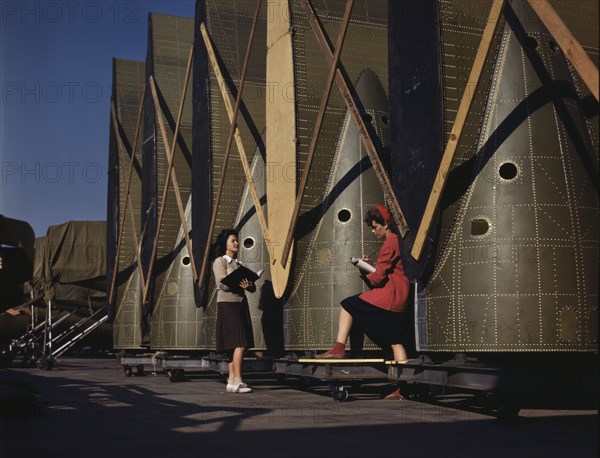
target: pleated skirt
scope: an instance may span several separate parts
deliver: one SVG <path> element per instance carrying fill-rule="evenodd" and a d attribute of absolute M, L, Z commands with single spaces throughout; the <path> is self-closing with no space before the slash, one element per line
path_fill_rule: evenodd
<path fill-rule="evenodd" d="M 352 316 L 354 321 L 373 342 L 387 351 L 392 344 L 400 344 L 405 345 L 409 344 L 413 326 L 413 314 L 410 312 L 392 312 L 373 305 L 365 301 L 357 295 L 346 298 L 341 302 L 341 306 Z"/>
<path fill-rule="evenodd" d="M 230 351 L 238 347 L 245 347 L 246 349 L 254 347 L 253 330 L 248 303 L 246 300 L 241 302 L 217 302 L 218 309 L 216 325 L 216 350 L 220 352 Z"/>

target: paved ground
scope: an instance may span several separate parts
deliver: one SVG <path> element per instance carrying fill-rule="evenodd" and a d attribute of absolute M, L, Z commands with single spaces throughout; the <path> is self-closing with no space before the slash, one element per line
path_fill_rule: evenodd
<path fill-rule="evenodd" d="M 226 393 L 222 376 L 212 373 L 192 373 L 185 382 L 173 383 L 163 374 L 126 378 L 114 359 L 67 359 L 45 373 L 37 369 L 12 368 L 0 370 L 0 385 L 4 386 L 0 422 L 0 457 L 154 457 L 344 457 L 510 457 L 598 457 L 597 411 L 581 402 L 559 405 L 540 405 L 522 410 L 515 424 L 504 425 L 497 422 L 492 408 L 486 407 L 488 398 L 460 393 L 445 394 L 427 402 L 413 400 L 387 401 L 380 398 L 392 389 L 387 384 L 371 384 L 354 391 L 346 403 L 333 403 L 326 386 L 313 386 L 307 389 L 280 383 L 265 375 L 248 378 L 256 391 L 248 395 Z"/>

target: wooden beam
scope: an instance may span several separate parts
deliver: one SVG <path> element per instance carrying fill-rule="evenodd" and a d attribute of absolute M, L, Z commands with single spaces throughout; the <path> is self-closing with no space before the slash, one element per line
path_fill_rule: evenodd
<path fill-rule="evenodd" d="M 446 184 L 448 173 L 454 157 L 471 104 L 482 74 L 483 68 L 491 46 L 492 40 L 500 19 L 505 0 L 494 0 L 488 18 L 482 37 L 457 113 L 450 136 L 446 145 L 438 171 L 412 248 L 411 253 L 414 259 L 419 260 L 422 254 L 426 238 L 428 234 L 444 188 Z"/>
<path fill-rule="evenodd" d="M 271 251 L 272 251 L 267 223 L 254 185 L 252 175 L 239 129 L 236 125 L 234 136 L 245 175 L 246 179 L 256 211 L 264 240 L 270 257 L 272 257 Z M 231 104 L 230 95 L 219 65 L 209 34 L 204 23 L 199 26 L 213 70 L 217 80 L 231 124 L 234 125 L 233 120 L 234 111 Z"/>
<path fill-rule="evenodd" d="M 281 298 L 286 290 L 291 269 L 282 265 L 280 260 L 293 212 L 293 204 L 297 195 L 297 142 L 295 82 L 290 1 L 267 0 L 266 57 L 266 80 L 272 88 L 280 88 L 269 92 L 265 100 L 265 141 L 267 164 L 267 179 L 265 185 L 268 204 L 267 209 L 271 249 L 270 258 L 270 275 L 275 298 Z M 290 170 L 294 171 L 289 177 L 286 172 Z"/>
<path fill-rule="evenodd" d="M 166 174 L 166 179 L 163 190 L 157 223 L 157 231 L 155 235 L 148 273 L 146 279 L 146 286 L 144 290 L 143 303 L 147 302 L 149 293 L 160 233 L 169 185 L 171 180 L 172 182 L 180 219 L 182 225 L 187 248 L 193 270 L 193 277 L 196 282 L 197 274 L 193 257 L 192 247 L 185 215 L 185 210 L 183 204 L 173 161 L 175 148 L 179 134 L 180 123 L 183 111 L 183 107 L 191 70 L 193 55 L 194 44 L 191 45 L 182 95 L 180 103 L 180 107 L 171 146 L 168 144 L 167 135 L 164 120 L 164 115 L 161 108 L 155 81 L 152 75 L 150 77 L 150 87 L 154 104 L 156 110 L 168 164 Z"/>
<path fill-rule="evenodd" d="M 141 256 L 139 250 L 139 245 L 135 229 L 136 225 L 131 202 L 130 192 L 130 188 L 136 156 L 137 142 L 141 125 L 141 119 L 143 111 L 143 99 L 145 94 L 146 86 L 145 84 L 141 94 L 140 106 L 137 119 L 135 133 L 135 137 L 131 155 L 130 164 L 126 185 L 125 208 L 119 223 L 119 227 L 113 274 L 109 294 L 108 302 L 111 303 L 114 299 L 116 280 L 119 267 L 119 257 L 121 246 L 126 214 L 130 215 L 133 231 L 132 235 L 134 239 L 136 260 L 138 264 L 138 272 L 142 285 L 142 289 L 145 285 L 145 281 L 141 269 Z M 120 160 L 124 162 L 124 158 L 123 151 L 125 147 L 118 127 L 119 125 L 118 119 L 116 112 L 114 101 L 111 101 L 111 117 L 114 133 L 117 143 L 117 148 Z"/>
<path fill-rule="evenodd" d="M 301 203 L 307 183 L 308 177 L 322 125 L 331 90 L 334 80 L 341 52 L 345 38 L 353 6 L 354 0 L 348 0 L 336 42 L 335 52 L 331 63 L 329 72 L 326 83 L 324 87 L 317 116 L 313 130 L 307 158 L 304 166 L 293 212 L 285 243 L 282 254 L 281 264 L 285 267 L 288 260 L 299 213 Z"/>
<path fill-rule="evenodd" d="M 565 54 L 597 101 L 599 100 L 599 71 L 583 48 L 564 23 L 554 9 L 547 0 L 527 0 L 532 8 L 552 35 L 563 52 Z"/>
<path fill-rule="evenodd" d="M 213 204 L 211 219 L 205 247 L 201 270 L 198 281 L 200 287 L 205 287 L 206 272 L 214 230 L 218 208 L 219 206 L 231 149 L 237 124 L 237 118 L 242 99 L 249 59 L 260 12 L 262 0 L 258 0 L 251 30 L 248 42 L 241 75 L 240 86 L 237 93 L 232 122 L 226 145 L 225 154 L 220 174 L 220 179 L 214 205 Z"/>
<path fill-rule="evenodd" d="M 341 70 L 342 64 L 340 62 L 336 71 L 336 82 L 350 114 L 356 125 L 365 148 L 373 167 L 373 169 L 381 185 L 384 195 L 387 200 L 393 215 L 398 225 L 402 237 L 405 236 L 409 229 L 386 172 L 379 158 L 377 151 L 350 90 Z M 333 53 L 328 43 L 324 32 L 317 19 L 316 14 L 309 0 L 300 0 L 306 12 L 312 29 L 317 39 L 319 45 L 328 64 L 331 65 L 333 58 Z"/>

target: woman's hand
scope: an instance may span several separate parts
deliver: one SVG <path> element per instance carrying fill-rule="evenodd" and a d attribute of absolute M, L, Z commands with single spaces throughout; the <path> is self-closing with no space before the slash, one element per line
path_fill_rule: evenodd
<path fill-rule="evenodd" d="M 245 277 L 239 284 L 239 286 L 245 290 L 249 288 L 254 284 L 247 279 Z"/>
<path fill-rule="evenodd" d="M 372 265 L 373 263 L 368 259 L 370 259 L 370 255 L 365 255 L 367 256 L 363 256 L 362 260 Z"/>

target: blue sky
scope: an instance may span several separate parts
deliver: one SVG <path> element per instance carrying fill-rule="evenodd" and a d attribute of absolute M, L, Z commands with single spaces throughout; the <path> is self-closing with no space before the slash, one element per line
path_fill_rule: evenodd
<path fill-rule="evenodd" d="M 1 88 L 0 111 L 0 215 L 29 222 L 38 236 L 45 235 L 48 226 L 72 220 L 106 220 L 107 170 L 111 87 L 112 57 L 145 61 L 147 42 L 147 20 L 149 12 L 154 12 L 193 17 L 195 0 L 133 1 L 120 0 L 80 1 L 2 1 L 0 24 L 0 72 Z"/>

